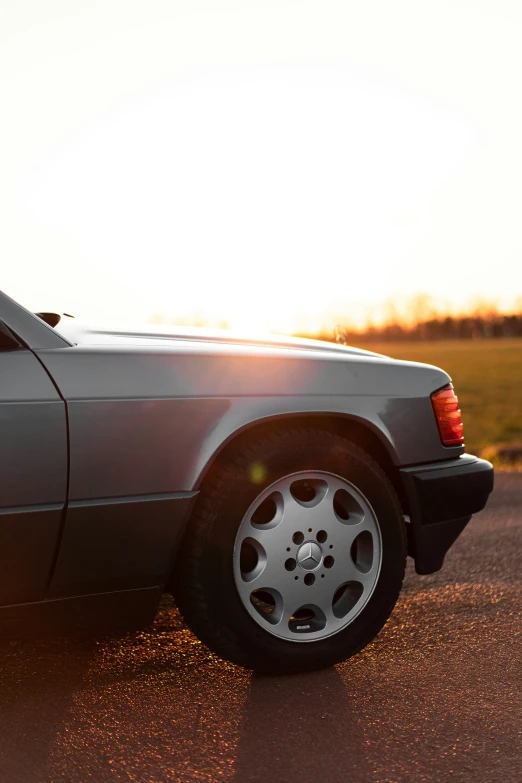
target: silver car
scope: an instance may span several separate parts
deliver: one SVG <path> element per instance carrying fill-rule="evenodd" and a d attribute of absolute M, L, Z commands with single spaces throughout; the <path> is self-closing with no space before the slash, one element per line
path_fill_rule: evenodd
<path fill-rule="evenodd" d="M 310 340 L 283 338 L 255 341 L 228 332 L 141 328 L 132 331 L 90 327 L 52 313 L 34 314 L 0 293 L 0 634 L 139 628 L 153 621 L 162 592 L 171 592 L 187 624 L 213 652 L 238 664 L 266 672 L 293 672 L 329 666 L 359 651 L 378 633 L 392 611 L 401 589 L 407 555 L 413 557 L 418 574 L 440 570 L 446 553 L 476 511 L 483 509 L 493 485 L 493 468 L 487 461 L 465 454 L 460 411 L 448 374 L 436 367 L 391 359 L 363 350 Z"/>

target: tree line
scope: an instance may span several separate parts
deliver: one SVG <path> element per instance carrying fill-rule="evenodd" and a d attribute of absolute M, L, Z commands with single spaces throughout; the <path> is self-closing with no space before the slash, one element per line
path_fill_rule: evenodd
<path fill-rule="evenodd" d="M 361 342 L 421 341 L 459 339 L 492 339 L 522 337 L 522 313 L 516 314 L 502 314 L 496 313 L 483 316 L 474 315 L 434 317 L 411 325 L 396 322 L 377 326 L 370 325 L 363 331 L 358 331 L 341 326 L 335 328 L 333 338 L 338 342 L 350 344 L 354 341 Z M 332 341 L 332 334 L 321 334 L 320 339 Z"/>

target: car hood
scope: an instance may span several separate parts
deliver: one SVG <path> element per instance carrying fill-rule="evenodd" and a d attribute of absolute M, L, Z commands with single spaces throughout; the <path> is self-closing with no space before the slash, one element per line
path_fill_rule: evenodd
<path fill-rule="evenodd" d="M 326 352 L 338 355 L 355 355 L 380 357 L 380 354 L 357 348 L 319 340 L 272 334 L 248 333 L 231 330 L 159 325 L 121 325 L 84 322 L 63 316 L 55 330 L 75 344 L 86 345 L 110 344 L 115 345 L 154 345 L 177 342 L 207 343 L 249 346 Z"/>

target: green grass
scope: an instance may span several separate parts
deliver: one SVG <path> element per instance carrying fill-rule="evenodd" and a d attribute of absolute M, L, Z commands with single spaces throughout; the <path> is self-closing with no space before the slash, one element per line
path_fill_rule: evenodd
<path fill-rule="evenodd" d="M 482 453 L 489 458 L 495 453 L 493 447 L 502 444 L 522 444 L 522 339 L 500 339 L 496 340 L 463 340 L 416 343 L 381 343 L 361 344 L 360 346 L 395 358 L 432 364 L 442 368 L 451 376 L 463 414 L 466 449 L 472 453 Z"/>

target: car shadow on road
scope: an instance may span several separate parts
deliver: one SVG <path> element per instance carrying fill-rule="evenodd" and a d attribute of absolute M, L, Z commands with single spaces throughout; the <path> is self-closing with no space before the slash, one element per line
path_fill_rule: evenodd
<path fill-rule="evenodd" d="M 335 669 L 291 677 L 261 677 L 216 658 L 192 636 L 171 604 L 164 607 L 151 630 L 93 641 L 58 639 L 13 642 L 0 644 L 0 718 L 2 729 L 0 744 L 0 780 L 4 783 L 48 783 L 92 780 L 103 781 L 216 781 L 316 780 L 319 775 L 331 781 L 367 781 L 363 739 L 340 676 Z"/>
<path fill-rule="evenodd" d="M 362 782 L 371 779 L 365 753 L 364 739 L 341 678 L 335 668 L 322 671 L 283 677 L 253 676 L 243 711 L 235 765 L 234 783 L 253 783 L 271 781 L 309 781 L 326 780 L 330 783 Z"/>

